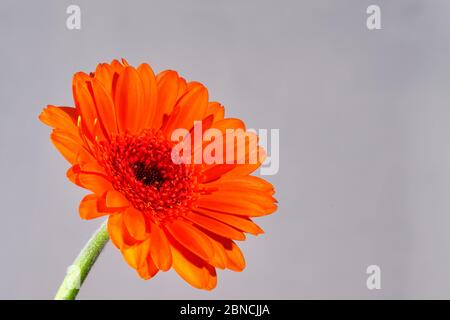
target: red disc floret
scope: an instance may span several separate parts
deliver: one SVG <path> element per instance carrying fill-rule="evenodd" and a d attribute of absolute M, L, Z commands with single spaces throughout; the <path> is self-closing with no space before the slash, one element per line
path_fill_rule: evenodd
<path fill-rule="evenodd" d="M 100 161 L 108 175 L 115 189 L 123 194 L 135 208 L 159 221 L 177 217 L 187 212 L 198 197 L 198 171 L 194 165 L 173 162 L 171 155 L 174 142 L 166 139 L 160 134 L 148 130 L 139 135 L 124 134 L 113 137 L 109 143 L 104 142 L 100 146 Z"/>

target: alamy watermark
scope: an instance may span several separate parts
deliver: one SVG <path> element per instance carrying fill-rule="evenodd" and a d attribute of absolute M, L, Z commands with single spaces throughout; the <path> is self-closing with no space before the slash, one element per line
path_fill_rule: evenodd
<path fill-rule="evenodd" d="M 381 10 L 379 6 L 377 5 L 370 5 L 369 7 L 368 5 L 366 12 L 369 16 L 367 18 L 366 23 L 367 29 L 372 30 L 380 30 L 381 28 Z"/>
<path fill-rule="evenodd" d="M 366 281 L 366 285 L 369 290 L 380 290 L 381 288 L 381 268 L 377 265 L 371 265 L 367 267 L 366 272 L 369 275 Z"/>
<path fill-rule="evenodd" d="M 195 121 L 193 130 L 188 130 L 183 128 L 175 129 L 172 133 L 171 140 L 177 143 L 172 150 L 172 162 L 179 164 L 204 164 L 208 165 L 217 164 L 237 164 L 235 165 L 247 164 L 254 165 L 261 164 L 260 175 L 274 175 L 278 173 L 280 160 L 279 135 L 279 129 L 262 129 L 256 130 L 252 129 L 246 130 L 240 128 L 220 130 L 216 128 L 210 128 L 203 131 L 202 121 Z"/>
<path fill-rule="evenodd" d="M 66 20 L 66 27 L 70 30 L 80 30 L 81 28 L 81 10 L 79 6 L 77 5 L 71 5 L 67 7 L 66 12 L 69 15 Z"/>

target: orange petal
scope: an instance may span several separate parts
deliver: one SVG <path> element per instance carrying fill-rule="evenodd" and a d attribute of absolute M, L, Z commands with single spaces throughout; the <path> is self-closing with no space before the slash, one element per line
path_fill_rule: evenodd
<path fill-rule="evenodd" d="M 214 129 L 218 130 L 222 132 L 223 150 L 225 157 L 226 137 L 226 129 L 240 129 L 245 130 L 245 126 L 243 122 L 239 119 L 232 119 L 234 118 L 224 119 L 214 123 L 213 115 L 208 115 L 203 119 L 201 123 L 202 129 L 202 138 L 205 131 L 209 129 Z M 216 143 L 214 139 L 210 141 L 205 141 L 201 144 L 195 148 L 194 140 L 191 142 L 192 144 L 191 150 L 193 150 L 193 159 L 202 159 L 199 157 L 203 156 L 204 149 L 211 143 Z M 231 164 L 215 164 L 207 166 L 206 169 L 218 166 L 219 167 L 212 169 L 214 170 L 218 169 L 222 172 L 219 176 L 233 169 L 235 166 L 234 164 L 230 165 Z M 190 132 L 190 137 L 194 137 L 194 133 L 195 125 Z"/>
<path fill-rule="evenodd" d="M 120 249 L 124 246 L 130 246 L 136 243 L 136 241 L 129 234 L 124 225 L 123 220 L 123 214 L 113 214 L 108 217 L 108 232 L 112 242 L 116 247 Z"/>
<path fill-rule="evenodd" d="M 128 200 L 119 192 L 114 190 L 108 190 L 106 194 L 106 207 L 113 208 L 119 208 L 128 207 L 130 204 Z"/>
<path fill-rule="evenodd" d="M 146 280 L 148 280 L 155 276 L 159 270 L 158 269 L 155 265 L 150 255 L 147 255 L 147 259 L 146 260 L 142 265 L 142 266 L 137 269 L 138 273 L 140 277 Z"/>
<path fill-rule="evenodd" d="M 101 194 L 113 188 L 110 182 L 105 178 L 99 175 L 95 174 L 90 174 L 80 173 L 78 176 L 79 185 L 97 194 Z"/>
<path fill-rule="evenodd" d="M 198 84 L 184 94 L 176 105 L 177 112 L 174 111 L 169 119 L 167 124 L 163 130 L 170 136 L 172 132 L 176 129 L 183 128 L 189 130 L 194 126 L 194 121 L 200 121 L 204 118 L 205 114 L 208 104 L 208 92 L 206 88 L 202 85 Z"/>
<path fill-rule="evenodd" d="M 113 135 L 118 133 L 118 126 L 116 118 L 116 113 L 113 100 L 108 90 L 97 79 L 93 78 L 91 82 L 93 92 L 95 101 L 96 109 L 98 116 L 99 121 L 105 133 L 104 133 L 106 137 L 110 137 Z"/>
<path fill-rule="evenodd" d="M 39 118 L 43 123 L 56 129 L 61 129 L 68 132 L 76 137 L 78 135 L 77 122 L 77 116 L 76 109 L 71 107 L 58 107 L 49 105 L 40 113 Z"/>
<path fill-rule="evenodd" d="M 209 218 L 203 215 L 192 212 L 187 214 L 185 218 L 193 222 L 203 228 L 224 237 L 229 238 L 236 240 L 245 240 L 245 235 L 240 231 L 226 224 L 224 224 L 217 220 Z"/>
<path fill-rule="evenodd" d="M 54 129 L 50 136 L 52 142 L 57 149 L 61 154 L 69 163 L 73 164 L 76 162 L 79 152 L 82 147 L 77 140 L 77 139 L 67 132 L 59 129 Z"/>
<path fill-rule="evenodd" d="M 143 119 L 145 114 L 144 101 L 144 96 L 142 82 L 137 71 L 131 67 L 125 67 L 118 79 L 114 98 L 118 125 L 120 132 L 125 132 L 136 133 L 143 129 Z"/>
<path fill-rule="evenodd" d="M 264 161 L 265 157 L 266 159 L 266 154 L 263 148 L 259 147 L 257 151 L 252 151 L 252 153 L 256 153 L 255 159 L 256 158 L 257 159 L 257 163 L 250 163 L 247 161 L 243 164 L 238 164 L 231 170 L 224 175 L 233 176 L 245 176 L 249 175 L 258 169 Z M 246 155 L 247 159 L 250 155 Z"/>
<path fill-rule="evenodd" d="M 151 225 L 151 254 L 152 258 L 156 265 L 160 270 L 165 271 L 169 270 L 172 264 L 172 255 L 169 243 L 165 234 L 157 225 L 152 222 Z"/>
<path fill-rule="evenodd" d="M 84 161 L 88 159 L 80 159 L 80 157 L 78 157 L 78 165 L 81 172 L 91 173 L 98 174 L 106 177 L 106 173 L 104 169 L 105 168 L 100 165 L 99 165 L 97 161 L 91 157 L 88 161 L 89 162 Z"/>
<path fill-rule="evenodd" d="M 198 257 L 185 249 L 175 241 L 171 241 L 173 257 L 173 266 L 176 272 L 187 282 L 192 286 L 199 289 L 212 290 L 216 286 L 217 278 L 215 269 L 210 265 L 202 260 Z"/>
<path fill-rule="evenodd" d="M 248 175 L 259 167 L 264 160 L 264 151 L 261 147 L 257 147 L 257 137 L 254 133 L 241 131 L 234 133 L 225 133 L 222 139 L 224 143 L 224 153 L 234 153 L 232 162 L 227 156 L 226 163 L 218 164 L 204 165 L 204 180 L 201 182 L 206 183 L 214 181 L 225 175 L 230 175 L 239 176 Z M 245 142 L 242 144 L 234 142 L 230 147 L 226 147 L 226 141 L 235 137 L 235 133 L 239 137 L 244 138 L 244 134 L 252 137 L 256 140 L 245 139 Z"/>
<path fill-rule="evenodd" d="M 205 131 L 209 129 L 213 123 L 213 117 L 214 116 L 211 115 L 207 116 L 203 119 L 195 124 L 191 129 L 185 139 L 189 137 L 191 141 L 191 145 L 190 149 L 192 154 L 193 160 L 193 161 L 197 161 L 194 159 L 202 159 L 205 146 L 212 142 L 210 142 L 210 141 L 202 143 L 195 143 L 195 135 L 196 130 L 200 131 L 199 129 L 201 128 L 201 136 L 202 138 L 205 132 Z M 185 144 L 189 140 L 184 140 Z"/>
<path fill-rule="evenodd" d="M 211 243 L 214 249 L 214 256 L 207 262 L 209 263 L 213 266 L 221 269 L 225 269 L 226 268 L 228 259 L 225 251 L 222 245 L 213 240 L 210 240 Z"/>
<path fill-rule="evenodd" d="M 234 241 L 229 239 L 218 236 L 210 234 L 211 241 L 214 241 L 223 248 L 226 255 L 227 259 L 226 267 L 231 270 L 239 272 L 245 268 L 246 263 L 243 255 L 241 251 Z"/>
<path fill-rule="evenodd" d="M 105 63 L 101 63 L 99 64 L 98 64 L 94 74 L 94 79 L 101 84 L 106 91 L 106 93 L 112 97 L 112 85 L 114 72 L 112 67 L 109 64 Z"/>
<path fill-rule="evenodd" d="M 189 85 L 183 77 L 179 77 L 178 80 L 178 87 L 177 100 L 181 98 L 189 89 Z"/>
<path fill-rule="evenodd" d="M 228 190 L 220 189 L 209 194 L 202 195 L 201 197 L 206 199 L 213 200 L 218 200 L 219 204 L 223 199 L 227 199 L 227 201 L 236 203 L 242 201 L 246 203 L 252 203 L 260 207 L 264 210 L 270 211 L 275 208 L 276 199 L 272 196 L 271 192 L 259 192 L 250 190 L 240 189 L 237 186 L 235 190 Z"/>
<path fill-rule="evenodd" d="M 214 254 L 214 250 L 207 236 L 202 232 L 193 226 L 189 223 L 180 220 L 176 220 L 166 226 L 167 229 L 172 236 L 181 244 L 189 250 L 201 258 L 207 260 L 211 258 Z"/>
<path fill-rule="evenodd" d="M 264 231 L 249 218 L 225 213 L 221 213 L 216 211 L 206 209 L 196 208 L 194 211 L 208 216 L 223 222 L 238 229 L 251 234 L 256 235 L 264 233 Z"/>
<path fill-rule="evenodd" d="M 211 127 L 219 130 L 225 134 L 227 129 L 239 129 L 246 130 L 245 124 L 242 120 L 235 118 L 226 118 L 228 119 L 223 119 L 218 121 L 214 123 Z"/>
<path fill-rule="evenodd" d="M 165 114 L 170 114 L 173 109 L 178 97 L 179 81 L 179 77 L 177 72 L 171 70 L 167 70 L 158 74 L 157 79 L 156 77 L 157 83 L 158 96 L 157 99 L 157 107 L 154 118 L 153 127 L 159 129 L 163 122 L 163 118 Z"/>
<path fill-rule="evenodd" d="M 247 176 L 257 170 L 261 165 L 265 158 L 265 153 L 263 148 L 259 147 L 257 151 L 253 151 L 256 155 L 257 162 L 253 164 L 246 160 L 244 160 L 244 163 L 225 164 L 220 164 L 206 165 L 203 173 L 204 174 L 203 183 L 208 183 L 216 181 L 220 178 L 226 177 L 239 176 Z M 250 155 L 246 153 L 244 158 L 249 159 Z"/>
<path fill-rule="evenodd" d="M 247 164 L 251 162 L 251 160 L 259 160 L 256 156 L 258 153 L 258 137 L 255 133 L 242 130 L 239 128 L 232 128 L 237 130 L 230 133 L 226 132 L 223 138 L 226 145 L 227 152 L 233 153 L 233 158 L 228 159 L 228 153 L 227 156 L 227 162 L 232 160 L 234 161 L 230 163 L 243 164 Z M 229 139 L 232 144 L 227 146 Z M 238 125 L 238 120 L 236 120 L 236 125 Z M 223 122 L 230 120 L 231 119 L 227 119 Z M 240 139 L 243 143 L 238 142 Z M 255 155 L 254 159 L 250 158 Z"/>
<path fill-rule="evenodd" d="M 144 98 L 144 107 L 145 111 L 142 118 L 144 128 L 150 128 L 152 125 L 154 117 L 156 112 L 157 96 L 157 85 L 155 76 L 153 71 L 148 64 L 144 63 L 139 66 L 137 70 L 142 81 L 143 86 Z"/>
<path fill-rule="evenodd" d="M 149 254 L 150 246 L 150 239 L 145 239 L 147 240 L 142 241 L 131 246 L 123 246 L 121 250 L 124 257 L 128 264 L 132 267 L 137 270 L 143 267 L 146 262 L 147 258 Z"/>
<path fill-rule="evenodd" d="M 205 116 L 212 115 L 213 115 L 214 122 L 216 122 L 223 119 L 224 117 L 224 107 L 219 104 L 221 103 L 215 102 L 210 102 L 209 101 L 208 106 Z"/>
<path fill-rule="evenodd" d="M 81 171 L 80 166 L 76 165 L 72 167 L 67 171 L 67 178 L 74 183 L 95 193 L 95 194 L 102 195 L 109 190 L 113 190 L 112 184 L 107 180 L 105 176 L 95 173 L 85 172 Z"/>
<path fill-rule="evenodd" d="M 258 204 L 247 198 L 243 199 L 232 199 L 222 198 L 219 196 L 207 195 L 203 195 L 197 201 L 197 206 L 200 208 L 209 209 L 232 214 L 248 216 L 252 217 L 255 216 L 261 216 L 269 214 L 275 211 L 277 207 L 274 203 L 270 206 L 263 206 Z"/>
<path fill-rule="evenodd" d="M 251 191 L 254 192 L 267 192 L 273 195 L 274 189 L 272 184 L 265 180 L 259 177 L 247 175 L 248 176 L 240 176 L 226 175 L 215 181 L 210 183 L 204 184 L 204 188 L 213 188 L 223 190 L 239 190 L 245 192 Z"/>
<path fill-rule="evenodd" d="M 111 63 L 111 67 L 113 68 L 114 72 L 120 73 L 123 70 L 124 66 L 125 65 L 123 65 L 116 59 L 114 59 Z"/>
<path fill-rule="evenodd" d="M 128 231 L 133 238 L 137 240 L 144 240 L 147 236 L 146 227 L 146 223 L 145 218 L 143 213 L 133 207 L 128 207 L 123 214 L 124 223 Z"/>
<path fill-rule="evenodd" d="M 208 281 L 207 285 L 205 289 L 208 290 L 212 290 L 217 286 L 217 282 L 216 269 L 211 266 L 207 266 L 209 274 Z"/>
<path fill-rule="evenodd" d="M 81 116 L 82 123 L 87 130 L 90 140 L 95 136 L 94 132 L 95 122 L 97 115 L 95 104 L 92 96 L 90 90 L 89 92 L 88 84 L 91 78 L 84 73 L 79 72 L 74 75 L 73 82 L 73 91 L 74 99 L 77 111 L 77 114 Z"/>
<path fill-rule="evenodd" d="M 112 242 L 116 247 L 120 249 L 123 245 L 125 241 L 124 240 L 122 229 L 123 229 L 123 224 L 122 217 L 121 213 L 116 215 L 110 215 L 108 218 L 108 231 L 110 238 Z"/>
<path fill-rule="evenodd" d="M 79 208 L 79 213 L 81 218 L 84 219 L 92 219 L 100 217 L 106 215 L 110 214 L 106 212 L 100 212 L 98 209 L 98 204 L 97 206 L 98 199 L 98 195 L 92 194 L 88 194 L 90 195 L 85 196 L 80 203 Z"/>
<path fill-rule="evenodd" d="M 228 259 L 227 262 L 227 268 L 231 270 L 239 272 L 243 270 L 244 269 L 246 265 L 244 257 L 241 251 L 238 246 L 234 242 L 230 240 L 230 242 L 226 244 L 224 244 L 224 248 Z"/>
<path fill-rule="evenodd" d="M 223 163 L 225 164 L 217 164 L 209 166 L 203 171 L 203 183 L 207 183 L 215 181 L 227 173 L 236 168 L 237 164 L 227 164 Z"/>

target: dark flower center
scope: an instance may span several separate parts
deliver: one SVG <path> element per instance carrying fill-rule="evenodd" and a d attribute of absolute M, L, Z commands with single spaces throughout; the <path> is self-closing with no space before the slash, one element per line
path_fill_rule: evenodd
<path fill-rule="evenodd" d="M 152 165 L 148 166 L 144 163 L 139 161 L 134 164 L 133 169 L 135 176 L 137 180 L 142 182 L 146 186 L 155 186 L 159 190 L 160 185 L 165 181 L 160 171 L 156 165 Z"/>

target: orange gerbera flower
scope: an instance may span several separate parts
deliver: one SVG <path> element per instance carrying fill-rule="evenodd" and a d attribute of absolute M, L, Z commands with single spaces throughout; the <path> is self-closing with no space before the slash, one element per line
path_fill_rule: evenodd
<path fill-rule="evenodd" d="M 236 161 L 219 163 L 175 163 L 172 157 L 173 147 L 180 142 L 172 141 L 171 136 L 175 129 L 182 128 L 192 132 L 196 123 L 201 125 L 202 131 L 213 128 L 219 130 L 224 137 L 229 134 L 227 129 L 246 129 L 240 119 L 224 118 L 224 109 L 218 102 L 208 102 L 208 90 L 199 82 L 187 82 L 174 71 L 166 70 L 155 76 L 148 63 L 133 69 L 125 60 L 115 60 L 110 64 L 100 63 L 93 74 L 76 73 L 73 78 L 73 94 L 76 108 L 49 106 L 40 114 L 40 120 L 53 128 L 51 139 L 56 148 L 72 164 L 66 175 L 74 183 L 91 191 L 80 203 L 79 211 L 82 218 L 86 220 L 108 215 L 108 232 L 113 243 L 120 250 L 128 264 L 144 279 L 151 279 L 159 270 L 166 271 L 172 268 L 193 287 L 210 290 L 216 286 L 216 268 L 242 271 L 245 266 L 244 256 L 233 240 L 245 240 L 245 233 L 256 235 L 264 232 L 250 218 L 265 215 L 276 211 L 273 186 L 263 179 L 250 175 L 262 162 L 262 157 L 258 157 L 256 163 L 245 161 L 255 152 L 261 155 L 261 147 L 252 148 L 249 143 L 232 148 Z M 214 142 L 206 141 L 201 144 L 201 149 Z M 185 138 L 180 141 L 186 145 L 193 142 Z M 198 153 L 199 148 L 193 145 L 192 154 Z"/>

